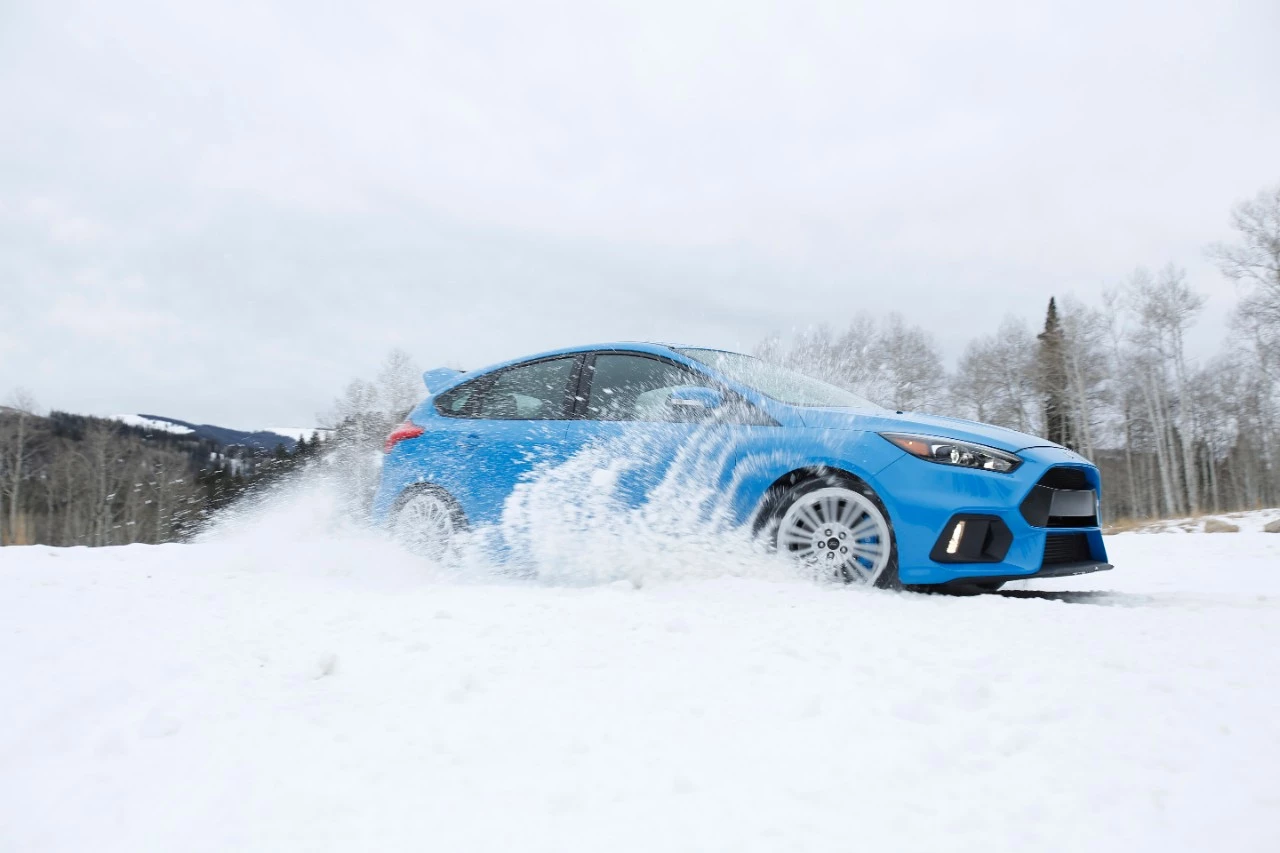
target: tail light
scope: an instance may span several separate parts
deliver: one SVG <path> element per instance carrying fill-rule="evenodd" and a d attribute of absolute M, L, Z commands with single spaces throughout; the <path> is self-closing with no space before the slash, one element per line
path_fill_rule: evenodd
<path fill-rule="evenodd" d="M 409 421 L 405 421 L 388 435 L 384 445 L 384 453 L 390 453 L 396 444 L 404 440 L 419 437 L 426 431 L 423 428 Z"/>

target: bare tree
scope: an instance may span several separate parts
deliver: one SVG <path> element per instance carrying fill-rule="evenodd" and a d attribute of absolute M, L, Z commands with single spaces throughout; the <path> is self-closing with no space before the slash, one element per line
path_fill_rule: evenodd
<path fill-rule="evenodd" d="M 1204 297 L 1188 288 L 1183 270 L 1168 266 L 1156 277 L 1141 271 L 1131 280 L 1129 298 L 1138 320 L 1133 340 L 1140 350 L 1150 385 L 1146 393 L 1149 411 L 1158 434 L 1164 460 L 1167 500 L 1172 511 L 1198 513 L 1200 506 L 1200 485 L 1195 455 L 1198 432 L 1194 411 L 1188 391 L 1189 373 L 1185 351 L 1185 334 L 1204 304 Z"/>
<path fill-rule="evenodd" d="M 379 407 L 389 418 L 394 420 L 403 418 L 424 396 L 421 367 L 404 351 L 398 348 L 392 350 L 384 361 L 375 383 L 379 397 Z"/>
<path fill-rule="evenodd" d="M 7 536 L 0 529 L 0 544 L 26 544 L 29 540 L 22 511 L 22 491 L 33 449 L 30 442 L 29 420 L 36 414 L 36 403 L 31 394 L 20 388 L 12 394 L 6 407 L 4 428 L 0 433 L 0 495 L 7 506 Z M 6 521 L 4 512 L 0 510 L 0 522 Z"/>
<path fill-rule="evenodd" d="M 1104 410 L 1110 397 L 1106 357 L 1107 322 L 1103 313 L 1068 296 L 1062 303 L 1061 322 L 1064 389 L 1068 403 L 1068 415 L 1072 422 L 1070 432 L 1075 438 L 1080 452 L 1088 458 L 1096 458 L 1098 432 L 1100 428 Z"/>
<path fill-rule="evenodd" d="M 353 517 L 360 518 L 366 514 L 378 481 L 382 443 L 388 434 L 425 394 L 420 370 L 408 355 L 400 350 L 392 350 L 383 363 L 376 381 L 353 380 L 321 420 L 333 433 L 327 444 L 327 454 L 333 473 L 341 482 L 340 492 L 348 503 L 347 510 Z"/>
<path fill-rule="evenodd" d="M 1209 251 L 1217 260 L 1224 275 L 1233 280 L 1251 285 L 1255 288 L 1248 308 L 1274 329 L 1280 328 L 1280 184 L 1273 188 L 1259 192 L 1256 198 L 1239 203 L 1232 212 L 1231 224 L 1241 237 L 1238 244 L 1215 244 Z"/>
<path fill-rule="evenodd" d="M 958 413 L 970 418 L 1030 433 L 1040 430 L 1037 416 L 1038 408 L 1035 376 L 1036 342 L 1024 321 L 1015 317 L 1006 317 L 996 333 L 971 342 L 959 362 L 957 373 L 953 381 L 951 406 Z"/>
<path fill-rule="evenodd" d="M 904 411 L 920 411 L 938 408 L 945 404 L 946 374 L 938 348 L 928 333 L 918 326 L 908 326 L 899 314 L 890 314 L 877 340 L 877 350 L 882 378 L 888 392 L 882 402 L 892 408 Z"/>
<path fill-rule="evenodd" d="M 785 350 L 775 336 L 756 349 L 758 354 L 858 393 L 867 398 L 892 408 L 917 410 L 946 405 L 946 373 L 936 346 L 929 334 L 919 327 L 907 325 L 900 315 L 893 314 L 882 325 L 867 316 L 856 318 L 839 334 L 828 325 L 819 325 L 800 331 L 789 349 Z"/>
<path fill-rule="evenodd" d="M 1247 487 L 1254 501 L 1280 498 L 1280 406 L 1276 403 L 1280 384 L 1280 184 L 1236 206 L 1232 212 L 1231 223 L 1239 236 L 1239 243 L 1214 245 L 1210 251 L 1227 277 L 1246 286 L 1247 290 L 1233 317 L 1232 328 L 1241 334 L 1237 342 L 1238 367 L 1249 376 L 1246 408 L 1242 413 L 1250 427 L 1248 440 L 1257 450 L 1256 472 L 1240 472 L 1253 475 Z"/>

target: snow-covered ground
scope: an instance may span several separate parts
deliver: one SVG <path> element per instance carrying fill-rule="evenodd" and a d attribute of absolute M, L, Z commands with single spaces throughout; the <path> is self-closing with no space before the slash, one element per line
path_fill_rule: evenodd
<path fill-rule="evenodd" d="M 1280 540 L 1249 525 L 1241 534 L 1123 535 L 1107 538 L 1116 571 L 974 598 L 946 598 L 817 585 L 740 567 L 675 571 L 663 546 L 646 555 L 657 571 L 593 585 L 446 576 L 370 534 L 334 532 L 320 524 L 258 525 L 196 545 L 99 549 L 6 548 L 0 557 L 0 850 L 516 850 L 1273 851 L 1280 848 Z"/>

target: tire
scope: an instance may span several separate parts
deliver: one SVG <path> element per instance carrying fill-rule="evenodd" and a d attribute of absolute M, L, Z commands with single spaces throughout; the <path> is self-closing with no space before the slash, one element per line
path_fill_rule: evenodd
<path fill-rule="evenodd" d="M 392 511 L 390 529 L 393 540 L 412 553 L 439 562 L 455 562 L 460 550 L 460 541 L 467 528 L 465 516 L 456 500 L 446 490 L 433 486 L 423 486 L 405 490 Z"/>
<path fill-rule="evenodd" d="M 896 541 L 888 513 L 878 496 L 864 484 L 849 476 L 830 475 L 803 480 L 775 496 L 765 529 L 773 546 L 781 557 L 795 561 L 813 573 L 816 578 L 848 583 L 860 583 L 882 588 L 899 588 Z"/>

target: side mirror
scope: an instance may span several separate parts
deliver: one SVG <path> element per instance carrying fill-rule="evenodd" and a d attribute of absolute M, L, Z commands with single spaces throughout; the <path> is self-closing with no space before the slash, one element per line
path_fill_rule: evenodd
<path fill-rule="evenodd" d="M 669 403 L 672 407 L 686 409 L 711 411 L 718 408 L 724 404 L 724 396 L 716 389 L 698 386 L 681 386 L 675 388 L 670 392 Z"/>

